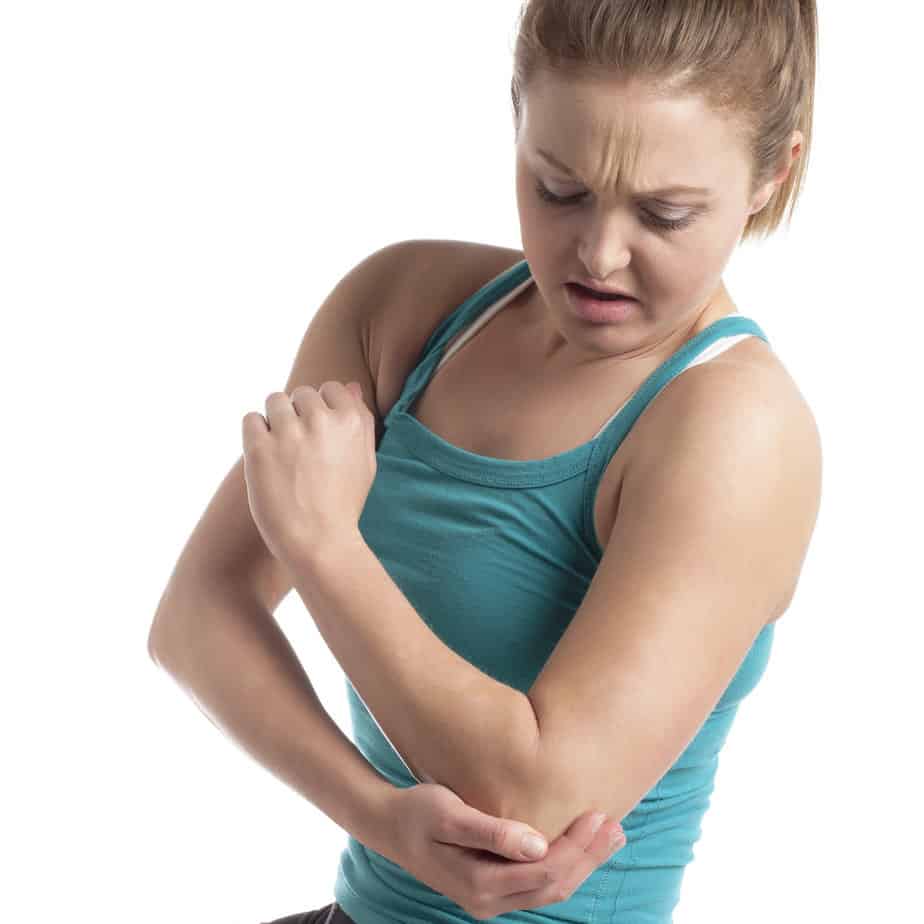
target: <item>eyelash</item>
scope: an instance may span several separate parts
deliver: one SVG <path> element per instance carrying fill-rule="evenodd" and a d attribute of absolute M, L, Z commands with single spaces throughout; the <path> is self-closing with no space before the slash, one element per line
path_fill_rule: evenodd
<path fill-rule="evenodd" d="M 696 213 L 689 214 L 680 219 L 673 220 L 660 218 L 646 211 L 644 213 L 648 222 L 663 230 L 678 231 L 692 223 Z M 536 186 L 536 190 L 541 199 L 554 205 L 565 206 L 575 204 L 587 194 L 582 193 L 567 197 L 560 197 L 550 192 L 540 180 Z"/>

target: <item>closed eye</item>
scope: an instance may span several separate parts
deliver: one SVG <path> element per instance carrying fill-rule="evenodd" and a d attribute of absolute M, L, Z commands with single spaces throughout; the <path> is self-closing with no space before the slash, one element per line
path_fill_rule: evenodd
<path fill-rule="evenodd" d="M 677 231 L 686 227 L 692 223 L 696 213 L 692 212 L 679 219 L 667 219 L 643 209 L 642 211 L 643 219 L 646 223 L 663 230 Z M 541 181 L 537 181 L 536 190 L 542 200 L 556 206 L 567 206 L 579 203 L 587 194 L 581 193 L 566 197 L 555 196 Z"/>

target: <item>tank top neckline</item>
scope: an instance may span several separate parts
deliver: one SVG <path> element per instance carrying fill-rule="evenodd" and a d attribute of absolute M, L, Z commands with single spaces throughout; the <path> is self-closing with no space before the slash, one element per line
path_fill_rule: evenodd
<path fill-rule="evenodd" d="M 624 423 L 624 419 L 638 415 L 650 399 L 670 380 L 713 343 L 720 339 L 745 333 L 767 339 L 756 322 L 738 313 L 718 319 L 681 346 L 648 376 L 593 438 L 571 449 L 539 459 L 517 460 L 474 453 L 447 441 L 430 429 L 407 410 L 429 383 L 446 352 L 446 345 L 462 329 L 479 321 L 490 308 L 501 309 L 532 279 L 527 260 L 522 260 L 486 284 L 443 320 L 427 341 L 418 363 L 406 381 L 402 394 L 385 419 L 386 429 L 420 460 L 447 475 L 470 482 L 499 487 L 534 487 L 562 481 L 585 471 L 600 448 Z M 460 347 L 467 338 L 464 334 L 452 347 Z"/>

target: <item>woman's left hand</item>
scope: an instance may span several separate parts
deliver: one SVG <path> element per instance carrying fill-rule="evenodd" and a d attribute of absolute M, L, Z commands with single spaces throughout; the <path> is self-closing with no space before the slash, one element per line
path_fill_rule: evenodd
<path fill-rule="evenodd" d="M 376 474 L 375 419 L 364 401 L 360 384 L 326 381 L 318 388 L 299 386 L 290 395 L 276 391 L 266 398 L 266 416 L 250 411 L 242 421 L 245 477 L 248 501 L 252 517 L 268 549 L 283 563 L 294 564 L 328 543 L 354 539 L 359 533 L 359 519 Z"/>

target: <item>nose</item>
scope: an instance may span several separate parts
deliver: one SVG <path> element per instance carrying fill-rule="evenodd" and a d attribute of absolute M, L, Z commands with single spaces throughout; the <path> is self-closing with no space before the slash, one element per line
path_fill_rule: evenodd
<path fill-rule="evenodd" d="M 627 218 L 612 214 L 596 218 L 582 236 L 578 249 L 578 254 L 590 278 L 603 282 L 614 273 L 627 268 L 631 258 L 629 222 Z"/>

